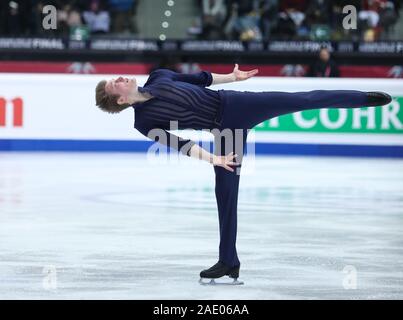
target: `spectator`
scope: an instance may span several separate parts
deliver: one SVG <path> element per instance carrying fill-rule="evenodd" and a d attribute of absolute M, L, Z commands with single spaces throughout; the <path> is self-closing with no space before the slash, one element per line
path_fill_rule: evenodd
<path fill-rule="evenodd" d="M 225 34 L 223 30 L 223 24 L 225 20 L 227 14 L 227 10 L 225 5 L 224 0 L 202 0 L 202 27 L 201 38 L 208 40 L 216 40 L 225 39 Z"/>
<path fill-rule="evenodd" d="M 305 12 L 307 5 L 307 0 L 280 0 L 280 5 L 278 17 L 278 21 L 277 25 L 275 29 L 275 33 L 278 38 L 284 40 L 290 40 L 295 38 L 298 36 L 306 36 L 308 33 L 308 27 L 304 24 L 305 16 Z"/>
<path fill-rule="evenodd" d="M 62 8 L 58 10 L 57 15 L 58 13 L 58 17 L 57 21 L 58 23 L 58 28 L 57 28 L 60 34 L 64 35 L 68 35 L 69 33 L 68 17 L 71 10 L 71 5 L 69 4 L 67 4 L 62 7 Z M 39 17 L 42 10 L 41 7 L 38 8 L 39 15 Z"/>
<path fill-rule="evenodd" d="M 326 47 L 322 47 L 319 53 L 319 59 L 311 66 L 307 76 L 312 77 L 339 77 L 339 70 L 337 65 L 330 57 L 330 52 L 328 48 Z"/>
<path fill-rule="evenodd" d="M 381 10 L 380 13 L 380 17 L 379 24 L 382 29 L 383 34 L 384 38 L 388 39 L 390 34 L 391 28 L 397 22 L 398 18 L 398 13 L 396 12 L 396 8 L 394 2 L 392 1 L 387 1 L 385 5 Z"/>
<path fill-rule="evenodd" d="M 239 39 L 244 41 L 255 40 L 262 40 L 262 35 L 259 26 L 260 17 L 259 10 L 259 0 L 233 0 L 230 2 L 231 8 L 231 15 L 229 20 L 225 29 L 231 38 Z"/>
<path fill-rule="evenodd" d="M 70 4 L 66 4 L 62 7 L 63 8 L 58 10 L 58 29 L 60 33 L 64 35 L 68 35 L 70 32 L 72 28 L 82 26 L 82 22 L 80 12 Z"/>
<path fill-rule="evenodd" d="M 89 28 L 90 32 L 93 34 L 103 34 L 109 32 L 110 26 L 110 17 L 108 12 L 104 10 L 101 10 L 99 0 L 92 0 L 90 4 L 90 10 L 84 11 L 83 16 L 85 22 Z"/>
<path fill-rule="evenodd" d="M 312 0 L 309 4 L 306 11 L 306 18 L 309 22 L 308 23 L 309 25 L 316 24 L 327 24 L 329 23 L 332 12 L 331 11 L 331 1 L 329 0 Z"/>
<path fill-rule="evenodd" d="M 261 0 L 259 6 L 261 14 L 260 27 L 262 31 L 262 35 L 264 39 L 269 39 L 273 29 L 277 26 L 278 20 L 278 12 L 279 0 Z"/>
<path fill-rule="evenodd" d="M 5 9 L 7 13 L 5 18 L 6 18 L 5 22 L 6 22 L 5 28 L 7 33 L 11 35 L 20 35 L 22 32 L 22 23 L 23 19 L 21 11 L 20 4 L 16 1 L 9 1 Z"/>
<path fill-rule="evenodd" d="M 285 13 L 289 14 L 288 15 L 293 21 L 297 27 L 297 28 L 301 25 L 305 18 L 305 13 L 307 6 L 307 1 L 305 0 L 282 0 L 280 8 L 281 12 Z"/>
<path fill-rule="evenodd" d="M 27 15 L 28 29 L 28 34 L 34 36 L 40 34 L 42 27 L 42 15 L 41 17 L 43 5 L 41 1 L 35 1 L 29 9 L 29 14 Z M 1 12 L 1 7 L 0 10 Z"/>
<path fill-rule="evenodd" d="M 132 15 L 132 11 L 136 5 L 135 0 L 109 0 L 108 2 L 111 13 L 112 19 L 112 31 L 116 33 L 130 33 L 135 30 L 133 30 L 133 25 L 132 21 L 133 17 Z"/>
<path fill-rule="evenodd" d="M 297 27 L 288 12 L 280 12 L 278 16 L 278 22 L 274 30 L 274 33 L 277 39 L 284 40 L 290 40 L 294 38 L 297 32 Z"/>
<path fill-rule="evenodd" d="M 203 0 L 202 3 L 202 11 L 204 16 L 208 16 L 212 18 L 216 24 L 221 25 L 225 19 L 227 14 L 227 11 L 224 0 Z"/>
<path fill-rule="evenodd" d="M 363 3 L 363 10 L 360 11 L 358 15 L 359 19 L 362 20 L 366 21 L 368 26 L 372 28 L 374 28 L 378 26 L 379 18 L 379 14 L 381 10 L 382 9 L 386 6 L 387 0 L 364 0 Z"/>

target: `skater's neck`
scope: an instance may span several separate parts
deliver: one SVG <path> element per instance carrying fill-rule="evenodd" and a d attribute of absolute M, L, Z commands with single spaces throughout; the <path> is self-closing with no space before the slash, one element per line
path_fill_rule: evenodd
<path fill-rule="evenodd" d="M 147 92 L 141 92 L 137 89 L 134 91 L 129 95 L 127 100 L 129 104 L 133 105 L 134 104 L 142 103 L 151 99 L 153 96 Z"/>

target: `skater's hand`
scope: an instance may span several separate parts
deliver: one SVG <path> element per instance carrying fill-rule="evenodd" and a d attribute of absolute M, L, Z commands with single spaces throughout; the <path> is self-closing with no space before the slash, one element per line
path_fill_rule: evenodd
<path fill-rule="evenodd" d="M 235 66 L 233 70 L 233 73 L 235 81 L 240 81 L 245 80 L 257 74 L 258 73 L 258 69 L 254 69 L 250 71 L 242 71 L 237 68 L 239 68 L 238 64 L 235 64 Z"/>
<path fill-rule="evenodd" d="M 239 165 L 239 164 L 233 161 L 238 155 L 232 152 L 225 156 L 218 156 L 214 155 L 213 160 L 213 165 L 216 166 L 220 166 L 232 172 L 234 172 L 234 169 L 230 167 L 230 165 L 234 166 Z"/>

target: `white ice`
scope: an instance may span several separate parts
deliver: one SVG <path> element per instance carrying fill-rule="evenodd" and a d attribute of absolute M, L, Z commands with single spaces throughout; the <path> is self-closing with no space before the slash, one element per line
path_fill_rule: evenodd
<path fill-rule="evenodd" d="M 128 153 L 0 153 L 0 299 L 403 299 L 403 160 L 326 157 L 256 157 L 253 170 L 241 177 L 238 214 L 238 251 L 241 262 L 240 280 L 246 283 L 241 286 L 202 286 L 198 283 L 200 271 L 216 263 L 218 250 L 218 224 L 214 188 L 214 170 L 209 164 L 185 157 L 178 163 L 150 163 L 144 154 Z M 245 157 L 244 168 L 252 163 Z"/>

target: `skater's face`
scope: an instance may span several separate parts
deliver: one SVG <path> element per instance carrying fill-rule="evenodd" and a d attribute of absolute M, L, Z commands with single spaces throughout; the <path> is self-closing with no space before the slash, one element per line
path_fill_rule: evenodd
<path fill-rule="evenodd" d="M 130 78 L 132 79 L 122 77 L 118 77 L 107 81 L 105 88 L 106 93 L 110 95 L 114 95 L 119 97 L 117 101 L 119 103 L 117 104 L 122 104 L 127 103 L 128 98 L 137 88 L 137 83 L 135 78 Z"/>

